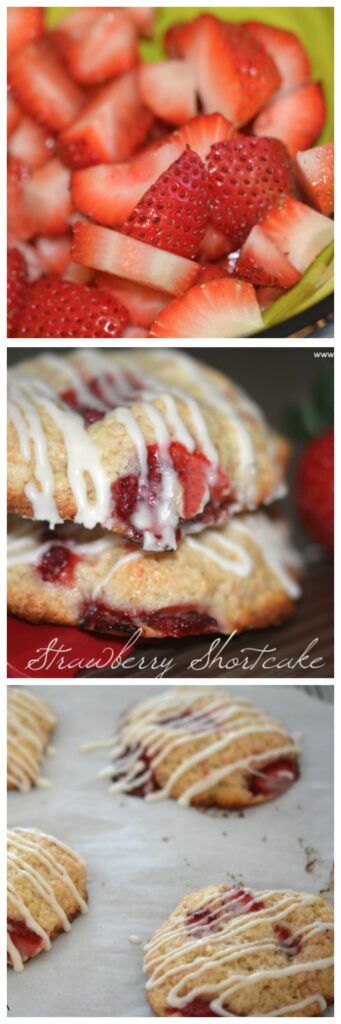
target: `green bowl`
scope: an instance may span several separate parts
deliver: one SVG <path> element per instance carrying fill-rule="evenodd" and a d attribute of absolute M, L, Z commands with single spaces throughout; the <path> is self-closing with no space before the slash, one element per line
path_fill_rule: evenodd
<path fill-rule="evenodd" d="M 334 7 L 249 7 L 229 8 L 213 7 L 209 6 L 203 7 L 156 7 L 156 26 L 153 40 L 141 41 L 141 55 L 143 59 L 150 61 L 162 59 L 165 55 L 162 43 L 163 35 L 167 28 L 178 21 L 186 21 L 203 12 L 215 13 L 221 18 L 232 21 L 259 20 L 293 31 L 300 37 L 311 58 L 313 77 L 323 83 L 327 106 L 327 120 L 319 142 L 333 140 L 334 107 Z M 331 243 L 314 262 L 297 285 L 268 308 L 263 316 L 265 329 L 268 330 L 288 319 L 300 315 L 313 306 L 320 303 L 333 293 L 334 282 L 333 265 L 334 248 Z M 48 27 L 55 25 L 61 17 L 71 12 L 75 8 L 69 7 L 50 7 L 46 13 Z"/>

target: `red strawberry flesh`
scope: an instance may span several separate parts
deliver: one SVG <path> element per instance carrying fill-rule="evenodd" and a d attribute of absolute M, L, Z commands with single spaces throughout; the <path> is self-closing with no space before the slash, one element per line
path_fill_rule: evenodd
<path fill-rule="evenodd" d="M 17 329 L 16 337 L 70 338 L 75 337 L 103 338 L 119 336 L 126 325 L 128 317 L 125 309 L 109 295 L 90 286 L 80 285 L 51 276 L 39 279 L 30 286 Z"/>
<path fill-rule="evenodd" d="M 71 549 L 60 543 L 55 543 L 43 554 L 41 562 L 36 566 L 44 582 L 58 583 L 69 587 L 72 583 L 76 566 L 79 562 L 79 558 Z"/>
<path fill-rule="evenodd" d="M 9 337 L 13 337 L 17 326 L 21 310 L 24 303 L 27 289 L 27 277 L 25 260 L 21 252 L 16 249 L 8 249 L 7 277 L 7 333 Z"/>
<path fill-rule="evenodd" d="M 25 922 L 17 921 L 8 917 L 7 922 L 7 927 L 11 940 L 23 959 L 27 960 L 34 957 L 43 947 L 43 942 L 42 938 L 26 926 Z M 7 958 L 7 962 L 11 964 L 12 962 L 9 952 Z"/>

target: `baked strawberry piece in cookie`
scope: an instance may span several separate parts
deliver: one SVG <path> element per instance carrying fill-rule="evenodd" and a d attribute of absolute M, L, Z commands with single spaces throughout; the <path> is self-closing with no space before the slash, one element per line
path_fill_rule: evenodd
<path fill-rule="evenodd" d="M 7 692 L 7 790 L 17 789 L 25 793 L 34 785 L 45 785 L 44 780 L 39 777 L 39 767 L 51 735 L 56 724 L 56 720 L 47 703 L 39 698 L 16 688 L 10 688 Z"/>
<path fill-rule="evenodd" d="M 110 635 L 130 634 L 138 631 L 145 637 L 181 637 L 222 632 L 227 633 L 278 624 L 291 615 L 299 593 L 300 558 L 290 543 L 286 526 L 282 521 L 273 521 L 262 512 L 233 517 L 227 527 L 217 530 L 206 529 L 194 537 L 186 535 L 175 551 L 166 554 L 146 552 L 107 531 L 86 529 L 70 524 L 50 530 L 43 524 L 29 524 L 13 517 L 8 538 L 8 604 L 10 612 L 30 622 L 49 622 L 80 626 L 87 630 Z"/>
<path fill-rule="evenodd" d="M 63 931 L 69 931 L 74 918 L 87 911 L 86 870 L 84 860 L 64 843 L 35 829 L 13 828 L 7 832 L 7 962 L 16 972 L 23 969 L 25 962 L 37 956 L 40 952 L 51 948 L 51 942 Z"/>
<path fill-rule="evenodd" d="M 111 792 L 122 792 L 152 800 L 169 798 L 177 799 L 180 805 L 215 806 L 233 809 L 257 805 L 278 797 L 291 787 L 299 775 L 298 749 L 281 724 L 239 696 L 213 689 L 188 687 L 169 690 L 133 707 L 126 715 L 118 732 L 113 741 L 112 761 L 101 775 L 111 780 Z"/>
<path fill-rule="evenodd" d="M 283 493 L 283 475 L 288 452 L 286 443 L 271 432 L 257 406 L 228 378 L 179 353 L 164 351 L 137 351 L 128 355 L 82 350 L 64 358 L 46 354 L 15 367 L 9 374 L 9 511 L 54 525 L 70 520 L 91 529 L 99 524 L 154 552 L 175 549 L 182 533 L 225 522 L 231 513 L 254 509 L 264 502 L 269 503 Z"/>
<path fill-rule="evenodd" d="M 321 1016 L 333 999 L 333 910 L 321 897 L 304 892 L 267 890 L 257 892 L 237 886 L 209 886 L 185 897 L 146 945 L 145 968 L 147 975 L 147 997 L 156 1014 L 162 1016 L 212 1017 L 244 1016 Z"/>

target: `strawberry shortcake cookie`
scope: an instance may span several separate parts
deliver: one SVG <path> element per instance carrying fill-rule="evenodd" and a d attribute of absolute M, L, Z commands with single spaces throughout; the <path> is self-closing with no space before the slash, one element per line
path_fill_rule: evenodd
<path fill-rule="evenodd" d="M 56 723 L 56 719 L 47 703 L 39 698 L 16 688 L 12 687 L 7 692 L 7 790 L 17 789 L 25 793 L 34 785 L 42 786 L 46 782 L 39 776 L 39 767 Z"/>

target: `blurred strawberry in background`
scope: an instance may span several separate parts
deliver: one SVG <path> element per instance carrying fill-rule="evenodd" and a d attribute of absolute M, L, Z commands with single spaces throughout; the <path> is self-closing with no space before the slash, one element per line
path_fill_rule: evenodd
<path fill-rule="evenodd" d="M 334 378 L 333 367 L 329 365 L 323 367 L 317 379 L 311 396 L 304 399 L 300 406 L 290 410 L 287 419 L 287 427 L 292 438 L 302 444 L 296 470 L 294 490 L 299 517 L 304 528 L 311 538 L 328 551 L 332 551 L 334 544 L 334 449 L 333 404 Z"/>

